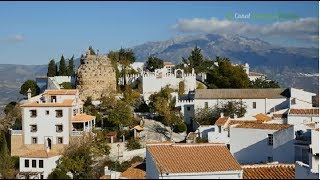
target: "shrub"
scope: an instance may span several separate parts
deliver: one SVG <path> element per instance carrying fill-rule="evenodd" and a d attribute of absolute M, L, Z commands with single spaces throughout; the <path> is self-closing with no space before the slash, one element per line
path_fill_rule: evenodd
<path fill-rule="evenodd" d="M 187 130 L 187 127 L 185 123 L 181 123 L 177 125 L 176 125 L 174 129 L 174 132 L 178 133 L 183 132 Z"/>
<path fill-rule="evenodd" d="M 127 150 L 131 150 L 140 149 L 141 147 L 141 146 L 140 142 L 136 139 L 132 138 L 133 139 L 129 139 L 127 144 L 126 145 Z"/>
<path fill-rule="evenodd" d="M 206 138 L 197 137 L 196 140 L 197 143 L 207 143 L 208 141 L 208 139 Z"/>

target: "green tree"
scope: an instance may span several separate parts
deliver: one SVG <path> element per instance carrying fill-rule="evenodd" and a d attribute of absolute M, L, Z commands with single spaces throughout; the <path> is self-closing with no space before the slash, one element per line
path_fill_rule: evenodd
<path fill-rule="evenodd" d="M 164 67 L 164 63 L 163 60 L 154 56 L 150 56 L 146 62 L 145 65 L 146 63 L 146 69 L 147 69 L 152 72 L 156 71 L 155 70 L 155 69 L 159 69 Z"/>
<path fill-rule="evenodd" d="M 53 59 L 49 62 L 48 66 L 48 70 L 47 75 L 48 77 L 52 77 L 56 76 L 56 70 L 57 72 L 56 68 L 56 64 L 54 59 Z"/>
<path fill-rule="evenodd" d="M 69 82 L 64 82 L 59 85 L 63 87 L 63 89 L 73 89 L 73 87 L 71 83 Z"/>
<path fill-rule="evenodd" d="M 65 60 L 63 55 L 62 55 L 60 60 L 59 67 L 59 76 L 67 76 L 68 75 L 68 71 Z"/>
<path fill-rule="evenodd" d="M 2 136 L 1 141 L 0 158 L 0 173 L 2 178 L 5 179 L 13 179 L 15 176 L 15 165 L 13 160 L 10 155 L 10 153 L 8 149 L 6 139 L 4 133 L 1 133 L 0 136 Z"/>
<path fill-rule="evenodd" d="M 223 113 L 225 117 L 226 116 L 229 116 L 233 118 L 234 118 L 236 114 L 237 117 L 242 117 L 245 115 L 246 111 L 246 105 L 241 102 L 237 101 L 226 101 L 228 102 L 218 104 L 213 107 L 201 108 L 196 109 L 195 116 L 195 120 L 201 125 L 211 125 L 215 124 L 215 121 L 220 117 L 220 113 Z"/>
<path fill-rule="evenodd" d="M 205 61 L 203 56 L 201 52 L 201 49 L 196 46 L 195 47 L 192 51 L 190 56 L 186 59 L 184 58 L 183 57 L 182 62 L 187 65 L 187 68 L 185 70 L 189 73 L 191 73 L 193 67 L 196 73 L 198 73 L 203 71 L 204 69 L 203 65 L 204 61 Z"/>
<path fill-rule="evenodd" d="M 32 80 L 28 80 L 26 81 L 21 85 L 20 90 L 20 94 L 27 96 L 28 93 L 27 92 L 30 87 L 31 90 L 31 95 L 34 96 L 39 94 L 40 93 L 40 89 L 37 84 L 36 81 Z"/>
<path fill-rule="evenodd" d="M 12 111 L 15 107 L 17 104 L 17 102 L 13 101 L 10 102 L 10 103 L 5 106 L 4 111 L 7 116 L 8 114 L 8 113 Z"/>
<path fill-rule="evenodd" d="M 75 72 L 74 71 L 74 66 L 75 68 L 74 61 L 74 54 L 69 61 L 68 70 L 68 76 L 73 76 Z"/>
<path fill-rule="evenodd" d="M 129 139 L 127 144 L 126 145 L 127 150 L 132 151 L 130 150 L 140 149 L 141 148 L 141 144 L 140 143 L 137 139 L 133 138 L 132 138 L 130 139 Z"/>
<path fill-rule="evenodd" d="M 253 88 L 280 88 L 279 84 L 278 83 L 278 82 L 272 80 L 268 80 L 260 78 L 259 78 L 254 81 L 250 81 L 250 86 L 248 87 Z"/>
<path fill-rule="evenodd" d="M 127 70 L 130 64 L 134 63 L 135 61 L 135 56 L 133 51 L 131 50 L 133 49 L 125 49 L 121 48 L 119 51 L 119 59 L 118 61 L 122 68 L 122 72 L 124 79 L 124 85 L 126 85 L 126 78 Z"/>
<path fill-rule="evenodd" d="M 133 120 L 133 109 L 125 102 L 121 100 L 117 100 L 115 106 L 107 112 L 108 121 L 115 125 L 119 127 L 120 125 L 124 126 L 128 126 L 132 124 Z"/>
<path fill-rule="evenodd" d="M 218 57 L 217 56 L 216 61 L 218 64 L 218 66 L 208 70 L 206 82 L 210 89 L 211 88 L 248 88 L 250 83 L 249 79 L 246 73 L 243 68 L 243 66 L 239 65 L 233 66 L 228 58 L 222 58 Z"/>

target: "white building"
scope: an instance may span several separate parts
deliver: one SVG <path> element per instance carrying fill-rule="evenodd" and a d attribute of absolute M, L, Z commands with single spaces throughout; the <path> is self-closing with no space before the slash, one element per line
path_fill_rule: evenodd
<path fill-rule="evenodd" d="M 277 161 L 281 163 L 294 163 L 294 133 L 292 125 L 277 124 L 259 123 L 243 123 L 230 129 L 230 150 L 234 157 L 242 164 L 249 164 L 265 162 L 270 162 Z"/>
<path fill-rule="evenodd" d="M 149 179 L 210 179 L 242 179 L 243 172 L 239 163 L 234 158 L 224 144 L 213 144 L 209 143 L 201 144 L 182 144 L 162 143 L 160 144 L 147 144 L 146 161 L 146 178 Z"/>
<path fill-rule="evenodd" d="M 32 98 L 30 94 L 28 96 L 28 100 L 21 105 L 20 105 L 22 113 L 22 130 L 18 131 L 12 131 L 11 145 L 11 155 L 15 155 L 20 157 L 20 174 L 28 174 L 29 172 L 39 172 L 35 176 L 39 178 L 43 177 L 47 178 L 48 175 L 56 165 L 56 160 L 60 157 L 62 149 L 69 144 L 72 138 L 81 136 L 91 131 L 95 126 L 95 116 L 90 116 L 83 113 L 83 103 L 79 98 L 79 94 L 78 90 L 73 89 L 69 90 L 46 90 L 44 93 Z"/>
<path fill-rule="evenodd" d="M 194 91 L 196 88 L 196 75 L 194 71 L 190 74 L 185 74 L 183 70 L 179 69 L 175 69 L 174 73 L 169 73 L 169 71 L 166 67 L 161 69 L 157 69 L 154 73 L 147 73 L 143 74 L 142 80 L 143 88 L 143 96 L 145 101 L 148 102 L 148 99 L 151 94 L 158 92 L 163 88 L 168 85 L 172 88 L 176 90 L 180 89 L 179 88 L 179 83 L 183 81 L 185 85 L 184 89 L 184 93 L 186 94 L 190 91 Z"/>
<path fill-rule="evenodd" d="M 319 129 L 317 126 L 317 129 L 313 129 L 311 132 L 311 143 L 309 153 L 308 152 L 309 158 L 309 163 L 307 164 L 300 161 L 297 161 L 296 163 L 295 174 L 295 178 L 298 179 L 318 179 L 319 177 Z"/>

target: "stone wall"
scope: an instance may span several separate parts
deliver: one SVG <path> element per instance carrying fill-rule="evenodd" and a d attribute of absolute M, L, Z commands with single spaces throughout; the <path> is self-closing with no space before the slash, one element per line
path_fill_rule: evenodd
<path fill-rule="evenodd" d="M 103 96 L 109 96 L 110 93 L 116 92 L 116 77 L 115 70 L 112 65 L 110 59 L 105 55 L 90 55 L 87 51 L 87 53 L 78 69 L 77 76 L 77 89 L 79 89 L 80 100 L 86 100 L 90 95 L 92 98 L 92 100 L 97 100 Z"/>

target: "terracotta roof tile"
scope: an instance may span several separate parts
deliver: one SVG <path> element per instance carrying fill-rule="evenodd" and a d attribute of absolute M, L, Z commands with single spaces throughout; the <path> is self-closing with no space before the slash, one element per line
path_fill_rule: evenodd
<path fill-rule="evenodd" d="M 149 151 L 157 167 L 159 173 L 180 173 L 203 172 L 230 171 L 236 170 L 241 171 L 241 166 L 232 155 L 224 144 L 213 144 L 209 143 L 197 144 L 182 144 L 178 144 L 148 145 L 146 150 Z"/>
<path fill-rule="evenodd" d="M 60 155 L 59 154 L 55 152 L 50 151 L 48 152 L 45 150 L 38 150 L 30 152 L 29 152 L 23 155 L 21 155 L 21 157 L 36 158 L 46 158 L 56 156 Z"/>
<path fill-rule="evenodd" d="M 195 92 L 195 99 L 256 99 L 275 98 L 280 98 L 289 97 L 290 93 L 288 89 L 276 88 L 268 89 L 196 89 Z"/>
<path fill-rule="evenodd" d="M 136 163 L 130 167 L 125 171 L 121 173 L 120 177 L 124 177 L 130 179 L 144 179 L 146 174 L 146 170 L 145 163 Z"/>
<path fill-rule="evenodd" d="M 256 121 L 266 122 L 272 120 L 272 118 L 264 114 L 260 113 L 252 117 L 254 117 L 258 120 Z"/>
<path fill-rule="evenodd" d="M 73 102 L 73 99 L 64 99 L 62 103 L 43 103 L 33 102 L 20 105 L 22 107 L 68 107 L 72 106 Z"/>
<path fill-rule="evenodd" d="M 225 124 L 227 121 L 229 117 L 220 117 L 215 123 L 215 125 L 220 126 L 226 125 Z"/>
<path fill-rule="evenodd" d="M 276 119 L 287 118 L 287 114 L 275 114 L 271 115 L 274 116 L 271 118 Z"/>
<path fill-rule="evenodd" d="M 317 126 L 316 125 L 314 122 L 309 123 L 305 124 L 307 126 L 313 129 Z"/>
<path fill-rule="evenodd" d="M 246 179 L 295 179 L 295 164 L 256 164 L 252 165 L 245 165 L 241 166 L 243 169 L 243 178 Z"/>
<path fill-rule="evenodd" d="M 232 125 L 238 124 L 249 123 L 260 123 L 258 121 L 254 120 L 230 120 L 228 124 L 229 126 Z"/>
<path fill-rule="evenodd" d="M 90 121 L 96 118 L 97 117 L 85 114 L 78 114 L 74 116 L 73 115 L 72 121 Z"/>
<path fill-rule="evenodd" d="M 175 65 L 171 62 L 164 62 L 164 64 L 163 62 L 164 66 L 173 66 Z"/>
<path fill-rule="evenodd" d="M 319 109 L 290 109 L 289 112 L 289 114 L 306 115 L 319 115 Z"/>
<path fill-rule="evenodd" d="M 111 179 L 111 175 L 104 175 L 99 178 L 100 179 Z"/>
<path fill-rule="evenodd" d="M 262 129 L 277 130 L 281 130 L 286 129 L 293 126 L 294 125 L 284 124 L 274 124 L 258 123 L 243 123 L 241 124 L 236 126 L 235 128 L 243 128 L 258 129 Z"/>
<path fill-rule="evenodd" d="M 55 95 L 76 95 L 78 91 L 77 89 L 66 89 L 62 90 L 44 90 L 46 91 L 42 94 Z"/>

